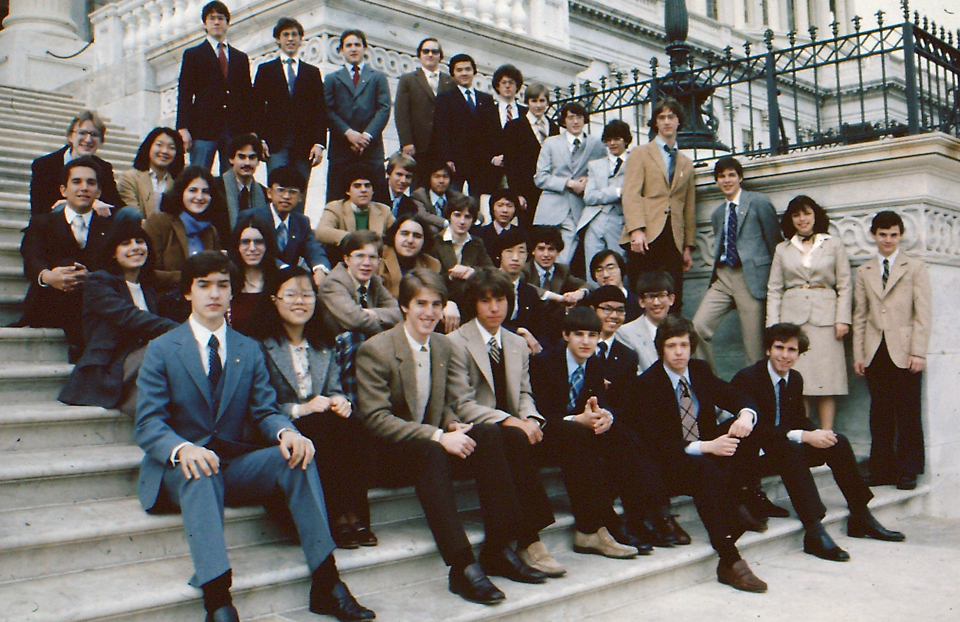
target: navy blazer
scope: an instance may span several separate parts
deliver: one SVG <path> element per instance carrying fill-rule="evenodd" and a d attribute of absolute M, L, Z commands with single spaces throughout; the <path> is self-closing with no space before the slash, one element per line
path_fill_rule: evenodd
<path fill-rule="evenodd" d="M 228 72 L 225 80 L 221 71 L 218 56 L 205 37 L 198 46 L 184 50 L 178 82 L 177 129 L 187 128 L 194 140 L 217 140 L 225 130 L 234 135 L 251 132 L 255 129 L 253 114 L 256 108 L 251 83 L 249 61 L 247 54 L 228 44 Z"/>
<path fill-rule="evenodd" d="M 490 161 L 494 154 L 490 145 L 491 137 L 499 137 L 501 130 L 496 103 L 490 94 L 473 89 L 476 99 L 475 111 L 471 112 L 460 87 L 436 95 L 432 144 L 437 162 L 455 162 L 458 176 L 474 181 L 483 187 L 475 189 L 485 193 L 491 190 L 493 171 Z M 477 194 L 472 188 L 471 193 Z"/>
<path fill-rule="evenodd" d="M 330 132 L 329 164 L 347 161 L 356 158 L 344 133 L 349 129 L 371 135 L 371 143 L 362 156 L 364 160 L 383 162 L 384 150 L 382 135 L 390 116 L 391 97 L 386 76 L 366 63 L 361 72 L 358 84 L 354 86 L 351 73 L 343 67 L 327 75 L 324 82 L 327 116 Z"/>
<path fill-rule="evenodd" d="M 215 411 L 211 387 L 200 358 L 199 347 L 188 322 L 175 329 L 153 340 L 148 346 L 137 380 L 138 398 L 135 431 L 136 442 L 146 453 L 142 461 L 139 482 L 139 498 L 145 510 L 151 510 L 157 502 L 165 469 L 171 468 L 171 453 L 176 446 L 187 441 L 199 446 L 206 446 L 215 440 L 218 448 L 229 448 L 238 454 L 260 448 L 243 443 L 245 426 L 257 427 L 264 438 L 277 444 L 280 431 L 291 426 L 290 420 L 280 412 L 259 343 L 229 328 L 226 332 L 226 356 L 221 383 L 221 398 Z M 221 460 L 229 460 L 228 451 L 220 449 Z"/>
<path fill-rule="evenodd" d="M 292 95 L 289 90 L 285 70 L 281 57 L 258 66 L 253 89 L 257 103 L 258 136 L 266 141 L 272 152 L 281 150 L 289 139 L 293 140 L 293 157 L 307 159 L 314 144 L 326 145 L 327 124 L 326 105 L 323 80 L 319 69 L 300 60 Z"/>
<path fill-rule="evenodd" d="M 67 145 L 56 151 L 34 160 L 31 167 L 30 199 L 31 207 L 31 216 L 50 212 L 53 204 L 63 198 L 60 191 L 65 154 L 71 146 Z M 98 178 L 101 193 L 100 200 L 116 208 L 124 207 L 125 203 L 121 197 L 117 188 L 112 165 L 94 154 L 93 158 L 101 168 Z"/>
<path fill-rule="evenodd" d="M 566 363 L 566 346 L 559 346 L 545 350 L 530 358 L 530 373 L 532 390 L 537 409 L 547 420 L 547 424 L 561 420 L 569 414 L 578 414 L 583 412 L 586 402 L 591 397 L 597 397 L 601 407 L 607 408 L 606 400 L 607 392 L 605 388 L 603 376 L 598 359 L 594 356 L 587 360 L 583 385 L 576 406 L 572 411 L 568 408 L 570 391 L 569 376 Z"/>
<path fill-rule="evenodd" d="M 779 436 L 785 437 L 790 430 L 814 431 L 818 428 L 807 416 L 803 398 L 803 379 L 799 372 L 792 370 L 788 373 L 785 391 L 781 396 L 780 425 L 776 427 L 776 395 L 767 368 L 767 359 L 765 358 L 741 370 L 733 378 L 731 383 L 756 401 L 758 419 L 757 426 L 771 429 L 775 428 Z"/>
<path fill-rule="evenodd" d="M 608 392 L 610 403 L 607 407 L 616 415 L 626 407 L 630 392 L 629 386 L 636 381 L 639 359 L 637 353 L 621 342 L 614 339 L 613 344 L 605 358 L 596 357 Z"/>
<path fill-rule="evenodd" d="M 514 332 L 521 327 L 525 328 L 531 332 L 545 349 L 558 345 L 561 339 L 561 327 L 564 311 L 560 304 L 542 300 L 534 287 L 527 283 L 521 282 L 518 288 L 518 298 L 515 302 L 517 309 L 517 318 L 510 319 L 513 313 L 513 306 L 508 308 L 507 318 L 503 323 L 504 327 Z"/>
<path fill-rule="evenodd" d="M 331 267 L 326 252 L 311 228 L 309 218 L 304 214 L 292 211 L 287 217 L 288 235 L 288 241 L 283 252 L 278 253 L 278 259 L 287 265 L 298 265 L 302 259 L 311 270 L 318 265 L 324 266 L 328 271 Z M 252 215 L 261 230 L 272 234 L 272 248 L 277 249 L 276 231 L 270 206 L 247 210 L 238 215 L 238 219 L 247 215 Z"/>

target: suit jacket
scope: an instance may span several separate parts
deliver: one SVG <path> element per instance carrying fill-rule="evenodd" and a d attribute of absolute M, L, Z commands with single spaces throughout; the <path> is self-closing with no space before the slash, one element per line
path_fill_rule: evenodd
<path fill-rule="evenodd" d="M 605 358 L 596 357 L 603 378 L 607 387 L 608 407 L 615 415 L 623 411 L 628 405 L 627 400 L 630 394 L 629 386 L 636 382 L 637 372 L 639 362 L 637 353 L 622 342 L 615 339 Z"/>
<path fill-rule="evenodd" d="M 385 245 L 382 251 L 382 257 L 378 269 L 378 273 L 384 285 L 391 295 L 395 298 L 399 295 L 399 285 L 403 275 L 397 256 L 395 249 Z M 440 273 L 440 261 L 425 253 L 421 252 L 415 259 L 414 268 L 425 268 L 435 272 Z"/>
<path fill-rule="evenodd" d="M 457 176 L 481 186 L 470 190 L 471 194 L 486 193 L 492 189 L 494 173 L 490 161 L 494 154 L 491 149 L 490 139 L 501 132 L 496 105 L 492 96 L 474 88 L 475 109 L 472 113 L 462 92 L 458 86 L 438 95 L 435 104 L 432 146 L 437 162 L 455 162 Z"/>
<path fill-rule="evenodd" d="M 259 65 L 254 84 L 254 95 L 258 107 L 256 118 L 259 137 L 267 142 L 272 153 L 281 150 L 289 139 L 293 141 L 292 157 L 306 159 L 314 144 L 326 145 L 327 124 L 326 105 L 323 80 L 317 67 L 300 61 L 292 95 L 289 90 L 283 60 L 279 58 Z"/>
<path fill-rule="evenodd" d="M 621 244 L 629 244 L 631 231 L 643 228 L 648 242 L 657 239 L 663 231 L 668 214 L 671 218 L 673 240 L 681 254 L 686 246 L 695 246 L 696 220 L 695 189 L 693 163 L 686 155 L 679 153 L 673 183 L 669 183 L 667 169 L 657 143 L 652 141 L 632 149 L 624 166 L 624 184 L 621 198 L 625 223 Z"/>
<path fill-rule="evenodd" d="M 471 227 L 471 236 L 478 238 L 483 241 L 485 248 L 490 256 L 492 262 L 496 262 L 496 258 L 494 254 L 498 239 L 501 234 L 497 232 L 492 222 L 479 227 Z M 516 224 L 512 224 L 511 227 L 516 227 Z"/>
<path fill-rule="evenodd" d="M 185 228 L 180 218 L 164 212 L 158 212 L 146 220 L 143 226 L 144 230 L 150 238 L 152 249 L 156 257 L 156 274 L 159 288 L 163 290 L 176 289 L 179 285 L 181 269 L 188 256 L 188 242 Z M 200 235 L 204 250 L 221 250 L 219 233 L 215 225 L 205 229 Z"/>
<path fill-rule="evenodd" d="M 684 441 L 678 400 L 672 384 L 662 363 L 658 362 L 645 371 L 633 385 L 634 391 L 631 399 L 626 402 L 634 407 L 623 412 L 628 422 L 637 429 L 657 460 L 662 465 L 676 464 L 683 459 L 688 442 Z M 716 406 L 735 414 L 744 408 L 754 408 L 753 399 L 743 394 L 739 389 L 715 376 L 706 361 L 691 359 L 688 367 L 692 390 L 699 403 L 698 426 L 701 440 L 712 440 L 726 432 L 727 425 L 718 425 L 716 418 Z"/>
<path fill-rule="evenodd" d="M 536 338 L 544 348 L 557 344 L 561 336 L 560 327 L 563 319 L 564 309 L 559 303 L 543 301 L 533 286 L 522 281 L 517 289 L 518 295 L 515 304 L 517 308 L 517 318 L 511 319 L 513 308 L 508 309 L 507 319 L 503 323 L 503 327 L 513 331 L 521 327 L 528 329 Z"/>
<path fill-rule="evenodd" d="M 505 124 L 501 136 L 501 141 L 504 160 L 503 166 L 506 174 L 509 187 L 528 201 L 528 210 L 536 207 L 541 191 L 533 181 L 541 148 L 541 145 L 525 114 Z M 553 121 L 548 119 L 548 136 L 559 135 L 559 129 Z"/>
<path fill-rule="evenodd" d="M 239 200 L 239 183 L 234 172 L 230 169 L 214 179 L 215 191 L 220 192 L 225 199 L 229 216 L 229 229 L 225 231 L 219 231 L 223 237 L 228 237 L 236 223 L 240 211 Z M 248 209 L 259 209 L 268 207 L 270 203 L 266 196 L 266 187 L 254 180 L 251 186 Z"/>
<path fill-rule="evenodd" d="M 58 397 L 60 401 L 68 404 L 98 406 L 114 409 L 121 401 L 123 390 L 123 365 L 127 356 L 154 338 L 179 326 L 177 322 L 157 315 L 156 292 L 148 285 L 141 285 L 148 311 L 141 310 L 134 303 L 128 287 L 123 277 L 102 269 L 91 274 L 83 285 L 83 322 L 85 349 Z"/>
<path fill-rule="evenodd" d="M 569 213 L 572 217 L 574 222 L 578 222 L 584 207 L 583 197 L 577 195 L 566 188 L 566 184 L 570 179 L 587 175 L 587 165 L 589 161 L 605 156 L 606 150 L 601 141 L 593 136 L 581 135 L 582 144 L 575 155 L 571 154 L 569 143 L 564 134 L 546 139 L 541 148 L 534 177 L 535 185 L 542 190 L 534 220 L 534 225 L 560 225 Z"/>
<path fill-rule="evenodd" d="M 132 168 L 120 174 L 117 180 L 117 187 L 123 202 L 128 205 L 137 207 L 143 216 L 143 218 L 147 218 L 158 211 L 158 200 L 151 180 L 149 171 L 142 171 Z"/>
<path fill-rule="evenodd" d="M 458 263 L 452 242 L 441 240 L 438 235 L 432 253 L 441 263 L 441 274 L 446 277 L 450 269 L 458 264 L 479 268 L 495 268 L 482 240 L 476 237 L 471 236 L 464 246 L 461 253 L 461 259 Z"/>
<path fill-rule="evenodd" d="M 534 403 L 530 382 L 529 359 L 529 349 L 524 339 L 506 330 L 501 330 L 501 349 L 505 372 L 506 382 L 505 392 L 507 403 L 506 414 L 523 419 L 530 417 L 541 418 Z M 496 395 L 493 372 L 488 352 L 488 346 L 482 337 L 475 321 L 470 321 L 449 336 L 451 340 L 465 348 L 468 354 L 468 374 L 470 385 L 475 390 L 477 403 L 496 410 Z M 498 418 L 490 417 L 485 421 L 498 421 L 504 419 L 502 411 L 496 411 Z"/>
<path fill-rule="evenodd" d="M 142 461 L 139 482 L 139 498 L 145 510 L 153 508 L 160 492 L 164 470 L 170 467 L 171 453 L 176 446 L 186 441 L 204 447 L 213 441 L 241 453 L 257 448 L 243 444 L 244 429 L 249 426 L 258 428 L 263 437 L 275 443 L 281 429 L 290 427 L 290 420 L 279 411 L 260 344 L 227 327 L 226 350 L 219 401 L 215 400 L 200 357 L 198 345 L 188 322 L 150 342 L 137 379 L 138 397 L 135 431 L 136 441 L 146 454 Z M 221 459 L 227 458 L 221 450 Z"/>
<path fill-rule="evenodd" d="M 32 216 L 50 212 L 53 205 L 62 198 L 60 190 L 65 155 L 71 146 L 67 145 L 56 151 L 34 160 L 31 167 L 30 199 Z M 98 180 L 101 192 L 100 200 L 116 208 L 124 207 L 125 203 L 118 191 L 112 165 L 94 154 L 93 158 L 101 168 Z"/>
<path fill-rule="evenodd" d="M 456 420 L 467 422 L 502 419 L 502 413 L 478 403 L 468 379 L 465 350 L 451 342 L 448 337 L 435 333 L 430 337 L 429 348 L 431 371 L 431 387 L 422 422 L 415 421 L 413 414 L 416 410 L 417 390 L 416 364 L 402 323 L 366 341 L 357 351 L 356 365 L 358 384 L 358 413 L 372 436 L 395 443 L 416 439 L 429 440 L 438 429 L 445 429 L 447 423 Z"/>
<path fill-rule="evenodd" d="M 446 221 L 442 213 L 437 211 L 430 199 L 429 190 L 426 188 L 418 188 L 411 193 L 412 199 L 417 202 L 419 208 L 422 208 L 421 213 L 430 224 L 436 228 L 438 233 L 446 227 Z M 447 203 L 462 194 L 454 190 L 448 190 L 444 196 Z"/>
<path fill-rule="evenodd" d="M 577 400 L 576 406 L 572 411 L 568 408 L 570 393 L 569 376 L 566 363 L 566 349 L 564 345 L 544 350 L 531 358 L 530 372 L 533 395 L 539 411 L 547 419 L 547 426 L 562 419 L 569 414 L 578 414 L 583 412 L 587 400 L 591 397 L 597 397 L 601 407 L 606 407 L 606 392 L 599 363 L 596 357 L 591 357 L 586 363 L 583 386 Z"/>
<path fill-rule="evenodd" d="M 910 356 L 927 357 L 931 326 L 931 287 L 926 265 L 922 260 L 911 257 L 901 250 L 891 266 L 886 289 L 882 283 L 882 268 L 877 257 L 871 258 L 858 268 L 854 290 L 855 305 L 853 319 L 854 360 L 870 364 L 882 340 L 884 339 L 891 359 L 899 368 L 908 368 Z"/>
<path fill-rule="evenodd" d="M 538 270 L 535 266 L 535 262 L 531 259 L 522 269 L 521 278 L 524 282 L 533 286 L 541 297 L 547 291 L 558 294 L 562 294 L 586 288 L 590 290 L 596 289 L 596 285 L 588 283 L 572 274 L 569 265 L 556 263 L 553 266 L 550 280 L 546 290 L 540 287 L 541 283 Z"/>
<path fill-rule="evenodd" d="M 589 162 L 587 166 L 588 179 L 584 195 L 584 201 L 585 207 L 578 223 L 578 229 L 586 227 L 595 216 L 601 212 L 623 216 L 620 192 L 623 186 L 625 166 L 621 165 L 620 169 L 615 176 L 609 159 L 606 155 L 601 158 Z"/>
<path fill-rule="evenodd" d="M 256 109 L 251 83 L 249 60 L 245 53 L 228 44 L 228 72 L 226 80 L 222 75 L 217 54 L 205 38 L 200 44 L 184 51 L 178 83 L 177 129 L 187 128 L 194 140 L 217 140 L 224 131 L 234 135 L 256 131 L 253 113 Z"/>
<path fill-rule="evenodd" d="M 436 97 L 422 69 L 418 68 L 413 71 L 400 76 L 398 81 L 395 100 L 395 123 L 400 146 L 413 145 L 416 152 L 415 157 L 419 161 L 431 152 L 435 104 Z M 449 74 L 438 70 L 438 94 L 455 88 L 455 82 Z M 420 164 L 424 166 L 428 164 L 424 161 Z"/>
<path fill-rule="evenodd" d="M 277 393 L 277 401 L 282 414 L 292 418 L 292 407 L 319 395 L 327 397 L 343 394 L 340 382 L 340 367 L 337 363 L 333 350 L 325 348 L 306 347 L 313 392 L 308 396 L 303 397 L 298 394 L 297 375 L 293 365 L 293 358 L 287 339 L 278 340 L 271 337 L 264 340 L 261 344 L 271 385 Z"/>
<path fill-rule="evenodd" d="M 767 326 L 780 322 L 788 322 L 800 325 L 807 323 L 817 326 L 832 326 L 837 323 L 851 324 L 852 306 L 852 287 L 850 265 L 841 239 L 830 237 L 813 251 L 810 268 L 803 266 L 803 254 L 790 240 L 779 243 L 775 252 L 768 282 L 766 322 Z"/>
<path fill-rule="evenodd" d="M 322 243 L 336 245 L 349 233 L 357 230 L 353 203 L 345 199 L 327 203 L 315 232 L 317 240 Z M 392 214 L 389 206 L 381 203 L 371 202 L 368 208 L 369 212 L 368 229 L 382 235 L 396 220 Z"/>
<path fill-rule="evenodd" d="M 373 275 L 368 285 L 368 307 L 376 312 L 377 320 L 362 311 L 354 282 L 343 263 L 338 263 L 321 283 L 318 298 L 318 311 L 321 315 L 328 334 L 335 335 L 348 331 L 359 331 L 368 336 L 376 334 L 402 321 L 403 317 L 397 301 L 384 286 L 379 275 Z"/>
<path fill-rule="evenodd" d="M 639 317 L 638 318 L 621 326 L 616 333 L 616 339 L 621 341 L 636 353 L 638 357 L 638 364 L 637 375 L 642 373 L 659 360 L 654 341 L 654 335 L 650 334 L 645 318 Z"/>
<path fill-rule="evenodd" d="M 311 271 L 316 266 L 321 265 L 330 270 L 330 263 L 323 247 L 311 230 L 309 217 L 304 214 L 293 211 L 287 217 L 287 244 L 283 251 L 278 253 L 278 259 L 287 265 L 298 265 L 302 260 Z M 274 249 L 278 249 L 273 217 L 271 209 L 268 205 L 263 207 L 242 212 L 241 216 L 251 215 L 262 230 L 273 236 L 271 243 Z"/>
<path fill-rule="evenodd" d="M 778 244 L 783 240 L 776 211 L 766 194 L 741 190 L 740 202 L 737 206 L 737 227 L 738 231 L 736 245 L 747 287 L 753 297 L 762 301 L 767 295 L 767 284 L 770 273 L 772 259 Z M 715 280 L 724 246 L 726 223 L 726 199 L 714 211 L 711 218 L 715 241 L 713 270 L 711 282 Z"/>
<path fill-rule="evenodd" d="M 787 432 L 798 429 L 808 431 L 816 430 L 817 426 L 807 417 L 803 397 L 803 378 L 799 372 L 792 370 L 788 373 L 786 386 L 780 398 L 780 425 L 776 426 L 776 394 L 767 369 L 768 360 L 764 359 L 740 371 L 732 378 L 732 384 L 755 401 L 757 408 L 757 426 L 776 430 L 777 436 L 786 437 Z"/>
<path fill-rule="evenodd" d="M 353 85 L 352 74 L 342 67 L 326 76 L 324 83 L 328 124 L 330 128 L 330 144 L 328 166 L 357 158 L 344 134 L 350 129 L 371 135 L 371 143 L 363 153 L 362 160 L 381 162 L 385 159 L 382 134 L 390 116 L 391 101 L 389 88 L 385 74 L 373 69 L 368 62 L 362 69 L 357 86 Z"/>

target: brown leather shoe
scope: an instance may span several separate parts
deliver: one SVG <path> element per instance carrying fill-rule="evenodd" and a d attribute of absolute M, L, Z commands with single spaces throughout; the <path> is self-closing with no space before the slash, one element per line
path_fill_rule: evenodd
<path fill-rule="evenodd" d="M 586 534 L 579 532 L 574 533 L 574 551 L 583 554 L 595 554 L 617 559 L 628 559 L 636 557 L 638 553 L 636 548 L 623 545 L 617 542 L 605 527 L 601 527 L 595 534 Z"/>
<path fill-rule="evenodd" d="M 744 504 L 740 504 L 737 508 L 737 512 L 740 522 L 744 529 L 760 533 L 765 532 L 768 527 L 766 521 L 756 518 Z"/>
<path fill-rule="evenodd" d="M 567 572 L 565 568 L 556 561 L 542 542 L 538 540 L 532 543 L 524 549 L 517 550 L 517 553 L 521 560 L 529 566 L 546 574 L 548 577 L 555 578 L 563 576 Z"/>
<path fill-rule="evenodd" d="M 763 593 L 767 591 L 768 587 L 766 583 L 759 579 L 751 570 L 746 561 L 741 559 L 730 566 L 726 565 L 722 560 L 718 563 L 717 572 L 718 579 L 720 583 L 729 585 L 734 588 L 743 591 L 759 593 Z"/>

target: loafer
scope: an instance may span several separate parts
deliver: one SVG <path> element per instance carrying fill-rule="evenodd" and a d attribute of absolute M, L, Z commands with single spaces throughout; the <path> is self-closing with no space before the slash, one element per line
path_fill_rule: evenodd
<path fill-rule="evenodd" d="M 542 542 L 538 540 L 527 547 L 517 551 L 517 555 L 525 564 L 543 573 L 548 577 L 553 578 L 557 578 L 563 576 L 567 572 L 565 568 L 556 561 Z"/>
<path fill-rule="evenodd" d="M 616 541 L 623 545 L 636 548 L 639 555 L 650 555 L 653 551 L 653 546 L 645 542 L 637 535 L 628 531 L 621 525 L 615 528 L 608 529 Z"/>
<path fill-rule="evenodd" d="M 737 505 L 737 513 L 742 526 L 747 530 L 748 530 L 760 533 L 767 531 L 767 526 L 766 522 L 755 517 L 744 504 Z"/>
<path fill-rule="evenodd" d="M 755 488 L 747 492 L 745 503 L 752 514 L 759 519 L 774 518 L 787 518 L 791 515 L 787 509 L 773 503 L 760 488 Z"/>
<path fill-rule="evenodd" d="M 356 549 L 360 547 L 357 537 L 357 530 L 349 523 L 338 524 L 331 530 L 331 534 L 337 547 L 343 549 Z"/>
<path fill-rule="evenodd" d="M 904 474 L 897 477 L 896 487 L 900 490 L 915 490 L 918 483 L 918 476 L 915 474 Z"/>
<path fill-rule="evenodd" d="M 719 582 L 730 586 L 742 591 L 760 593 L 766 592 L 768 588 L 767 584 L 758 578 L 751 570 L 746 561 L 742 559 L 729 566 L 720 561 L 717 567 L 717 574 Z"/>
<path fill-rule="evenodd" d="M 366 547 L 370 547 L 377 546 L 378 542 L 378 539 L 374 532 L 367 526 L 359 525 L 355 527 L 355 534 L 357 543 L 361 546 Z"/>
<path fill-rule="evenodd" d="M 863 511 L 855 513 L 851 512 L 847 522 L 847 532 L 848 536 L 856 538 L 870 538 L 882 541 L 901 542 L 905 540 L 905 536 L 903 533 L 887 529 L 875 519 L 868 509 Z"/>
<path fill-rule="evenodd" d="M 480 604 L 491 605 L 497 604 L 505 600 L 506 596 L 491 582 L 478 563 L 474 563 L 464 568 L 462 572 L 456 572 L 452 567 L 449 574 L 449 591 L 460 596 L 466 600 Z"/>
<path fill-rule="evenodd" d="M 232 604 L 227 606 L 221 607 L 212 613 L 207 613 L 205 620 L 207 622 L 239 622 L 239 617 L 238 612 Z"/>
<path fill-rule="evenodd" d="M 850 557 L 849 553 L 844 550 L 837 545 L 826 531 L 822 525 L 818 523 L 817 526 L 809 528 L 804 535 L 803 548 L 804 552 L 828 561 L 841 562 L 849 561 Z"/>
<path fill-rule="evenodd" d="M 484 572 L 489 576 L 500 576 L 516 582 L 534 584 L 544 583 L 547 578 L 546 574 L 527 565 L 517 554 L 514 550 L 507 546 L 500 549 L 492 549 L 484 547 L 479 557 L 479 563 Z"/>
<path fill-rule="evenodd" d="M 618 543 L 605 527 L 601 527 L 595 534 L 574 533 L 574 552 L 585 554 L 595 554 L 616 559 L 630 559 L 637 556 L 639 551 L 634 547 L 628 546 Z"/>
<path fill-rule="evenodd" d="M 667 541 L 677 545 L 689 545 L 692 540 L 688 533 L 680 527 L 673 515 L 669 515 L 660 519 L 655 524 L 658 534 Z"/>
<path fill-rule="evenodd" d="M 360 605 L 343 582 L 339 581 L 326 593 L 321 593 L 316 589 L 311 589 L 309 610 L 320 615 L 331 615 L 343 622 L 350 622 L 376 619 L 376 613 Z"/>

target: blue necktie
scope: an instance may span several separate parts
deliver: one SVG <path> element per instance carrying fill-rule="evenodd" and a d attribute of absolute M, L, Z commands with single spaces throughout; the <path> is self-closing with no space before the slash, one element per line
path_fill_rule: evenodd
<path fill-rule="evenodd" d="M 222 374 L 222 363 L 219 354 L 219 349 L 220 345 L 218 339 L 215 335 L 211 335 L 208 344 L 208 360 L 209 366 L 208 377 L 212 389 L 216 388 Z"/>
<path fill-rule="evenodd" d="M 473 98 L 472 90 L 467 88 L 466 93 L 466 97 L 468 106 L 470 109 L 471 113 L 475 111 L 476 104 Z"/>
<path fill-rule="evenodd" d="M 287 226 L 285 222 L 281 222 L 277 229 L 277 241 L 280 252 L 284 251 L 287 244 L 288 240 Z"/>
<path fill-rule="evenodd" d="M 675 173 L 676 166 L 677 160 L 677 148 L 675 147 L 671 149 L 670 147 L 665 145 L 664 148 L 668 154 L 668 179 L 671 185 L 672 185 Z"/>
<path fill-rule="evenodd" d="M 284 61 L 287 64 L 286 73 L 289 94 L 292 96 L 293 94 L 296 77 L 293 71 L 294 58 L 289 58 Z"/>
<path fill-rule="evenodd" d="M 737 205 L 731 202 L 729 205 L 729 213 L 726 226 L 725 237 L 726 252 L 725 262 L 731 267 L 736 267 L 741 264 L 737 249 L 736 242 L 738 231 L 738 226 Z"/>
<path fill-rule="evenodd" d="M 583 386 L 584 376 L 584 367 L 581 363 L 570 376 L 570 386 L 568 410 L 572 412 L 576 407 L 578 397 Z"/>
<path fill-rule="evenodd" d="M 776 397 L 776 411 L 775 426 L 779 426 L 781 419 L 781 409 L 782 399 L 783 393 L 786 388 L 786 379 L 780 379 L 777 384 Z"/>

